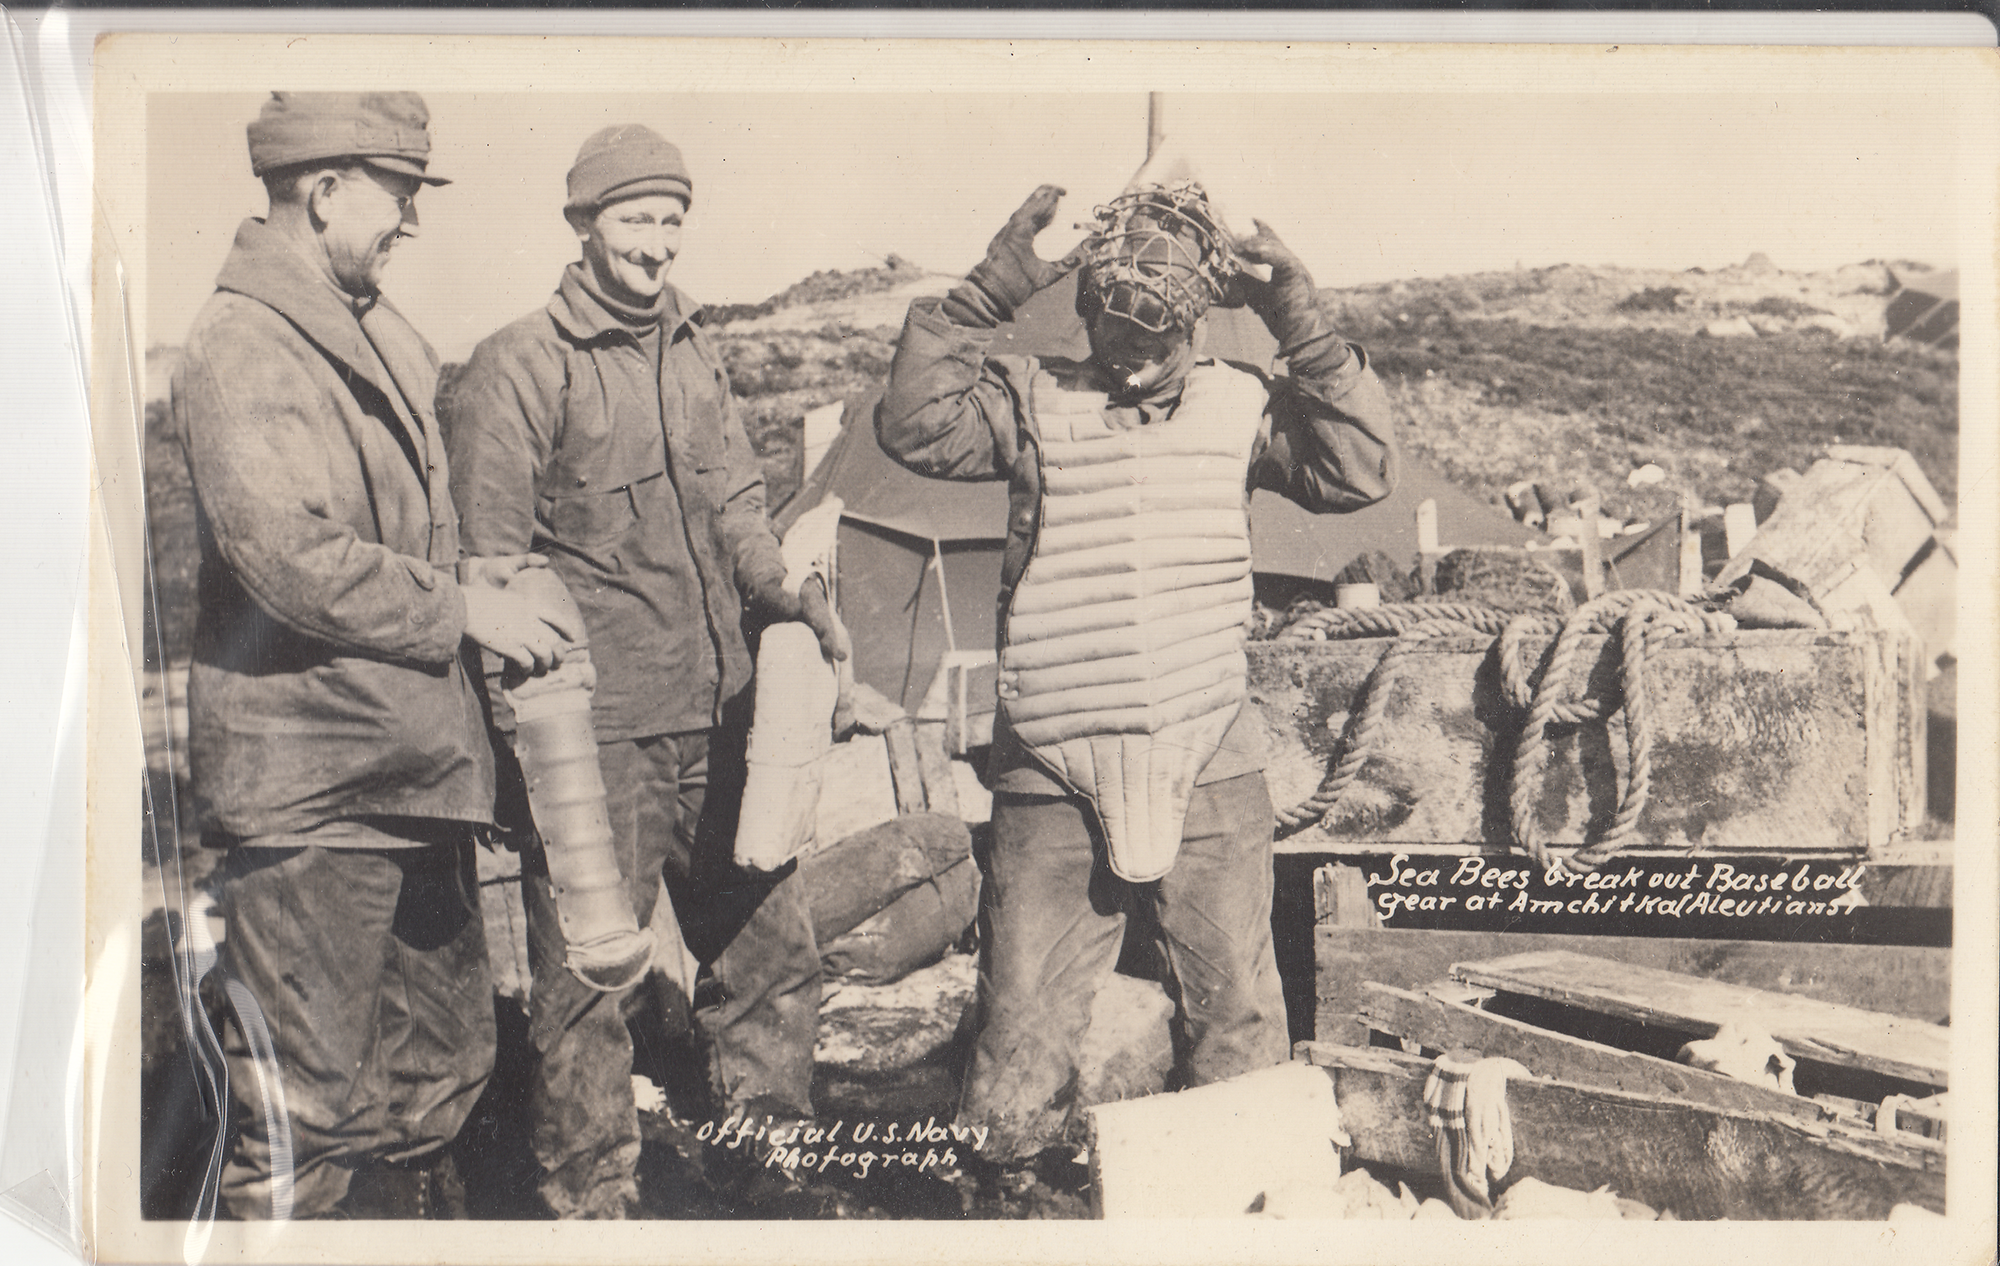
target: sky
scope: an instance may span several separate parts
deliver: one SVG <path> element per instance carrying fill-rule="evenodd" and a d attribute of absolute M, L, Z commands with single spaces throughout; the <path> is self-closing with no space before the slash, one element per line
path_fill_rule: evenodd
<path fill-rule="evenodd" d="M 1162 128 L 1242 232 L 1261 217 L 1307 261 L 1320 285 L 1336 286 L 1560 264 L 1711 270 L 1763 252 L 1785 270 L 1813 271 L 1874 258 L 1956 264 L 1956 135 L 1946 97 L 1923 94 L 1551 94 L 1166 94 Z M 1070 191 L 1039 247 L 1051 259 L 1076 241 L 1093 205 L 1115 195 L 1144 159 L 1149 109 L 1145 94 L 591 94 L 431 93 L 432 170 L 455 181 L 420 195 L 421 237 L 399 247 L 384 288 L 447 360 L 462 359 L 478 339 L 544 302 L 578 245 L 561 214 L 565 174 L 582 139 L 606 124 L 643 121 L 683 148 L 696 195 L 672 279 L 699 302 L 758 302 L 816 270 L 867 268 L 893 252 L 936 272 L 963 273 L 1021 199 L 1043 181 Z M 155 93 L 147 100 L 147 340 L 177 344 L 211 286 L 239 221 L 264 212 L 263 188 L 249 174 L 244 132 L 264 93 Z"/>

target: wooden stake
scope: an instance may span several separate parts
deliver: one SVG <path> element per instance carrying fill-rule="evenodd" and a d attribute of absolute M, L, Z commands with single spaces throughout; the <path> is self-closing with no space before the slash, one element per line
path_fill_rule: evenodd
<path fill-rule="evenodd" d="M 1579 518 L 1579 539 L 1584 586 L 1586 599 L 1595 599 L 1605 592 L 1606 584 L 1603 565 L 1603 547 L 1599 529 L 1601 502 L 1597 495 L 1591 494 L 1580 499 L 1573 506 Z"/>
<path fill-rule="evenodd" d="M 1736 503 L 1725 507 L 1724 517 L 1726 548 L 1729 556 L 1733 559 L 1745 549 L 1759 530 L 1752 503 Z"/>
<path fill-rule="evenodd" d="M 1435 500 L 1426 498 L 1416 508 L 1416 528 L 1418 540 L 1419 592 L 1427 595 L 1435 593 L 1436 567 L 1440 551 L 1438 525 L 1438 512 Z"/>
<path fill-rule="evenodd" d="M 1698 596 L 1705 588 L 1701 534 L 1688 529 L 1689 517 L 1683 509 L 1681 513 L 1682 528 L 1680 544 L 1679 592 L 1681 596 L 1691 598 Z"/>

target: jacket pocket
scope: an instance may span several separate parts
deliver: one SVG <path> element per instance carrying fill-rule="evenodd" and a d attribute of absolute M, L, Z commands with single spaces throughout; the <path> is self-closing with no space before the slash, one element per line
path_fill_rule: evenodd
<path fill-rule="evenodd" d="M 729 489 L 729 472 L 726 466 L 696 466 L 694 476 L 696 493 L 706 509 L 715 514 L 722 514 L 727 504 Z"/>
<path fill-rule="evenodd" d="M 625 537 L 640 521 L 638 493 L 642 484 L 663 476 L 655 474 L 638 481 L 609 489 L 568 492 L 550 497 L 548 514 L 551 533 L 558 544 L 582 551 L 588 551 L 615 543 Z"/>

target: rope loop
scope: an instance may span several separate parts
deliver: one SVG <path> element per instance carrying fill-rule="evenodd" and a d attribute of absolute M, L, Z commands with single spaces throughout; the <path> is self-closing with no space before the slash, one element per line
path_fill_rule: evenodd
<path fill-rule="evenodd" d="M 1444 618 L 1413 623 L 1404 628 L 1376 662 L 1351 705 L 1335 758 L 1317 790 L 1300 804 L 1277 812 L 1280 834 L 1288 835 L 1322 820 L 1349 790 L 1372 755 L 1389 695 L 1387 684 L 1396 665 L 1419 645 L 1434 638 L 1480 632 L 1456 620 Z"/>
<path fill-rule="evenodd" d="M 1422 601 L 1359 609 L 1328 608 L 1305 615 L 1281 632 L 1280 640 L 1327 640 L 1367 637 L 1394 637 L 1359 689 L 1328 772 L 1312 795 L 1277 815 L 1281 834 L 1290 834 L 1324 820 L 1357 780 L 1378 742 L 1388 696 L 1388 683 L 1400 661 L 1425 641 L 1444 636 L 1493 635 L 1504 695 L 1524 717 L 1514 752 L 1509 805 L 1514 840 L 1538 866 L 1591 872 L 1615 855 L 1635 833 L 1650 798 L 1653 725 L 1645 672 L 1650 648 L 1667 641 L 1728 636 L 1737 627 L 1733 617 L 1658 590 L 1614 590 L 1586 603 L 1561 620 L 1543 613 L 1512 614 L 1474 602 Z M 1563 861 L 1543 843 L 1536 808 L 1542 792 L 1551 726 L 1603 721 L 1624 713 L 1628 773 L 1614 818 L 1602 836 Z M 1618 656 L 1618 685 L 1614 698 L 1591 697 L 1586 692 L 1590 672 L 1577 670 L 1584 638 L 1608 637 Z M 1525 641 L 1555 634 L 1539 665 L 1528 665 Z"/>

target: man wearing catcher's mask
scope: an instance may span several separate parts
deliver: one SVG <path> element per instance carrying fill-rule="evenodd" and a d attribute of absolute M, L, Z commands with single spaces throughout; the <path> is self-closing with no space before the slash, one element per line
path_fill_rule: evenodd
<path fill-rule="evenodd" d="M 1315 513 L 1358 510 L 1389 493 L 1396 463 L 1388 402 L 1362 351 L 1332 330 L 1305 265 L 1267 228 L 1232 243 L 1195 182 L 1137 185 L 1099 212 L 1095 232 L 1062 265 L 1043 262 L 1032 247 L 1064 190 L 1041 186 L 1006 223 L 981 263 L 945 298 L 912 303 L 876 420 L 882 447 L 913 471 L 938 478 L 1011 480 L 1010 517 L 1000 602 L 999 710 L 993 747 L 994 835 L 984 862 L 978 1034 L 960 1119 L 993 1128 L 985 1160 L 1017 1164 L 1068 1140 L 1078 1051 L 1096 991 L 1115 967 L 1128 911 L 1156 923 L 1171 971 L 1180 1084 L 1200 1085 L 1284 1060 L 1288 1036 L 1270 929 L 1273 814 L 1262 771 L 1267 738 L 1246 693 L 1245 629 L 1253 607 L 1248 511 L 1252 489 L 1270 488 Z M 1084 362 L 989 354 L 994 330 L 1031 296 L 1075 267 L 1091 355 Z M 1275 376 L 1202 358 L 1204 314 L 1212 304 L 1251 306 L 1276 338 L 1288 373 Z M 1270 281 L 1259 281 L 1243 264 L 1268 265 Z"/>

